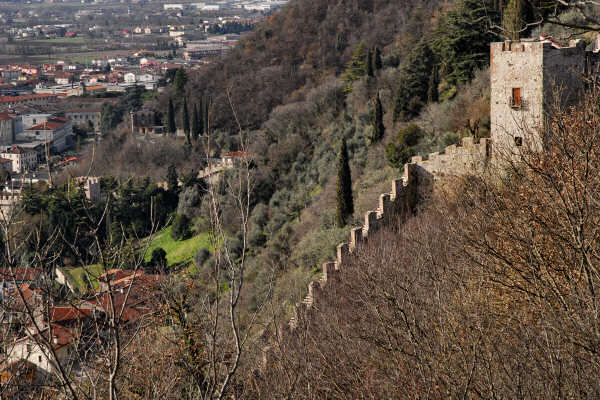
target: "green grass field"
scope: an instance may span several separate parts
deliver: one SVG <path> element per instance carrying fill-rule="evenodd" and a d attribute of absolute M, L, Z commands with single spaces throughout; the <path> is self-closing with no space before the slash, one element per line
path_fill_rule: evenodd
<path fill-rule="evenodd" d="M 97 278 L 103 273 L 103 269 L 102 265 L 98 264 L 88 265 L 90 266 L 81 267 L 63 268 L 63 271 L 67 279 L 75 289 L 81 293 L 87 292 L 86 281 L 85 277 L 86 275 L 86 270 L 91 282 L 94 289 L 95 290 L 99 288 L 99 284 Z"/>
<path fill-rule="evenodd" d="M 146 262 L 150 260 L 152 251 L 159 247 L 163 248 L 167 254 L 168 266 L 172 266 L 189 263 L 193 262 L 193 258 L 195 253 L 202 248 L 211 250 L 210 238 L 208 232 L 203 232 L 186 240 L 180 241 L 175 241 L 171 236 L 171 228 L 170 226 L 158 232 L 154 237 L 146 253 L 145 258 Z"/>

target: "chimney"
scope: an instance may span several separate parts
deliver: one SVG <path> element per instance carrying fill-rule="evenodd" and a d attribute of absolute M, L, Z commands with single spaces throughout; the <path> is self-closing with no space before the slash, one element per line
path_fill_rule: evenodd
<path fill-rule="evenodd" d="M 55 344 L 58 344 L 58 338 L 57 336 L 53 336 L 52 338 L 52 342 Z"/>

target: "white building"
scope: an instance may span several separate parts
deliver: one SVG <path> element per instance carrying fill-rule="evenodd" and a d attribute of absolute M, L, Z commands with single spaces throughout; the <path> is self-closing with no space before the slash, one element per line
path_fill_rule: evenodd
<path fill-rule="evenodd" d="M 11 160 L 12 164 L 12 172 L 21 173 L 27 171 L 31 171 L 37 169 L 37 160 L 38 162 L 37 152 L 33 150 L 27 149 L 17 146 L 13 146 L 0 154 L 1 158 Z"/>
<path fill-rule="evenodd" d="M 131 72 L 129 72 L 124 74 L 124 81 L 127 83 L 135 83 L 136 81 L 136 77 L 135 73 Z"/>
<path fill-rule="evenodd" d="M 182 4 L 163 4 L 163 9 L 166 10 L 184 10 L 184 5 Z"/>
<path fill-rule="evenodd" d="M 72 123 L 69 119 L 61 117 L 52 117 L 46 121 L 33 126 L 27 129 L 23 133 L 23 135 L 26 140 L 31 140 L 48 142 L 55 152 L 61 152 L 66 149 L 68 137 L 73 135 L 72 128 Z"/>

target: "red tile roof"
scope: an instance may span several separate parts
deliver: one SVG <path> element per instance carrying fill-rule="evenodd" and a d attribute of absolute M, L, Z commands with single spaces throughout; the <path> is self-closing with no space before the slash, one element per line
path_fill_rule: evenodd
<path fill-rule="evenodd" d="M 60 97 L 63 95 L 55 94 L 29 94 L 31 95 L 13 96 L 0 96 L 0 103 L 23 102 L 23 101 L 39 99 L 50 98 L 55 98 Z"/>
<path fill-rule="evenodd" d="M 72 306 L 54 306 L 50 308 L 50 318 L 51 322 L 61 322 L 74 320 L 88 318 L 91 314 L 93 310 L 87 309 L 79 308 Z"/>
<path fill-rule="evenodd" d="M 8 281 L 10 282 L 14 280 L 18 282 L 28 282 L 38 280 L 43 271 L 38 268 L 0 268 L 0 281 Z"/>
<path fill-rule="evenodd" d="M 27 130 L 31 131 L 32 130 L 55 130 L 65 125 L 68 120 L 68 119 L 60 117 L 54 117 L 48 120 L 48 121 L 37 124 L 27 129 Z"/>

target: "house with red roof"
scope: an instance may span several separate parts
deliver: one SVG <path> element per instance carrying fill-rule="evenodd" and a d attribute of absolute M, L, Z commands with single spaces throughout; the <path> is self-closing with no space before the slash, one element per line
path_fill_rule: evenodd
<path fill-rule="evenodd" d="M 38 164 L 38 155 L 36 151 L 32 149 L 27 149 L 19 146 L 13 145 L 13 146 L 2 152 L 0 154 L 1 159 L 0 160 L 5 159 L 10 161 L 11 165 L 10 171 L 20 173 L 27 171 L 31 171 L 35 170 Z"/>
<path fill-rule="evenodd" d="M 45 121 L 37 124 L 30 127 L 24 131 L 23 136 L 30 140 L 48 142 L 53 150 L 56 152 L 63 152 L 68 146 L 69 137 L 73 135 L 72 124 L 71 120 L 67 118 L 54 116 Z"/>

